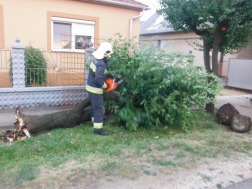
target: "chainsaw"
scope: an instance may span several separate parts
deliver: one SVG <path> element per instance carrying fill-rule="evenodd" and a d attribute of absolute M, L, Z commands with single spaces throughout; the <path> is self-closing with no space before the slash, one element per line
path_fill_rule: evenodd
<path fill-rule="evenodd" d="M 105 91 L 104 89 L 104 92 L 108 92 L 113 90 L 117 88 L 119 85 L 123 83 L 124 79 L 119 78 L 115 78 L 113 79 L 107 79 L 105 83 L 106 83 L 108 87 Z"/>

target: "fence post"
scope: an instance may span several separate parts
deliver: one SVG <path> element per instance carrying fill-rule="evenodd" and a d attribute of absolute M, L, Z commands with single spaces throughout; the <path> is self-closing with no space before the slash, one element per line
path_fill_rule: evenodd
<path fill-rule="evenodd" d="M 12 52 L 12 56 L 11 54 L 12 60 L 12 76 L 13 88 L 24 88 L 25 86 L 25 62 L 24 57 L 25 59 L 24 52 L 25 46 L 24 46 L 20 44 L 20 40 L 17 36 L 15 39 L 16 44 L 12 45 L 11 44 Z"/>
<path fill-rule="evenodd" d="M 85 49 L 85 62 L 84 66 L 85 64 L 84 73 L 84 84 L 86 87 L 87 83 L 88 75 L 89 71 L 90 70 L 86 69 L 86 64 L 91 62 L 87 62 L 89 61 L 92 61 L 93 57 L 92 54 L 94 51 L 94 49 Z"/>

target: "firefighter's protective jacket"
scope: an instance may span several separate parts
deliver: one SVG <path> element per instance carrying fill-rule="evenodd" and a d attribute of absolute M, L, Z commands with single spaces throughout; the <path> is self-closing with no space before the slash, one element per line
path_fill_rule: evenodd
<path fill-rule="evenodd" d="M 107 88 L 107 84 L 105 83 L 106 79 L 106 76 L 108 72 L 107 69 L 107 62 L 108 62 L 106 58 L 100 59 L 98 59 L 94 58 L 90 66 L 88 78 L 86 89 L 89 92 L 97 94 L 103 94 L 103 90 Z"/>

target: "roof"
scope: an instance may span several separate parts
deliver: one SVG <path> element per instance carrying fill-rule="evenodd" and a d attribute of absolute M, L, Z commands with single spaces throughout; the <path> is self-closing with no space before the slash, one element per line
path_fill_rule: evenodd
<path fill-rule="evenodd" d="M 92 3 L 99 4 L 114 6 L 124 7 L 127 8 L 140 10 L 144 9 L 146 10 L 150 10 L 150 8 L 146 5 L 142 3 L 135 0 L 79 0 L 79 1 Z"/>
<path fill-rule="evenodd" d="M 128 4 L 135 5 L 142 7 L 148 7 L 148 6 L 140 2 L 133 0 L 111 0 L 114 1 Z"/>
<path fill-rule="evenodd" d="M 169 26 L 169 22 L 166 21 L 163 17 L 164 16 L 157 14 L 159 13 L 154 13 L 150 18 L 143 22 L 140 26 L 140 33 L 141 35 L 154 34 L 161 33 L 172 32 L 176 31 L 171 27 Z"/>

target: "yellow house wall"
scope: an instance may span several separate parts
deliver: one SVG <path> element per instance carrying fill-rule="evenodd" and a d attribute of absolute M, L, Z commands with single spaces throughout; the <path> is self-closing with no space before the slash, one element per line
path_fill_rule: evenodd
<path fill-rule="evenodd" d="M 33 47 L 49 50 L 48 41 L 50 31 L 48 31 L 48 14 L 53 13 L 58 13 L 61 15 L 71 15 L 71 18 L 85 18 L 89 17 L 98 19 L 98 27 L 96 24 L 95 38 L 99 37 L 104 38 L 112 37 L 116 33 L 121 33 L 125 38 L 129 38 L 130 20 L 131 17 L 139 15 L 141 13 L 136 10 L 131 10 L 123 8 L 107 6 L 71 0 L 61 1 L 63 0 L 0 0 L 0 17 L 2 12 L 3 16 L 2 21 L 0 20 L 0 27 L 2 22 L 4 23 L 3 32 L 0 29 L 0 34 L 4 33 L 4 41 L 0 41 L 0 46 L 9 47 L 16 42 L 14 42 L 15 37 L 19 37 L 21 40 L 21 44 L 26 46 L 31 43 Z M 133 20 L 133 27 L 132 34 L 138 36 L 140 27 L 140 18 L 138 18 Z"/>

